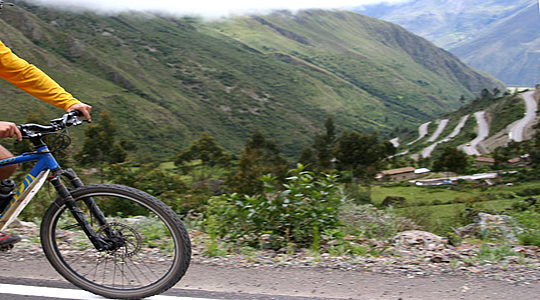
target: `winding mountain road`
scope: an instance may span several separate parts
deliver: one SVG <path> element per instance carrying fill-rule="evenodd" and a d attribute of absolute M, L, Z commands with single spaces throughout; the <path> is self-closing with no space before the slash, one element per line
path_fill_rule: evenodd
<path fill-rule="evenodd" d="M 530 91 L 522 94 L 522 98 L 524 99 L 526 106 L 526 110 L 524 118 L 518 121 L 518 123 L 511 128 L 509 134 L 509 139 L 514 141 L 519 142 L 523 141 L 523 132 L 525 127 L 535 120 L 536 116 L 536 113 L 538 109 L 538 105 L 536 101 L 533 96 L 534 91 Z"/>
<path fill-rule="evenodd" d="M 432 152 L 438 144 L 450 141 L 450 140 L 458 135 L 461 131 L 469 117 L 469 115 L 465 115 L 467 116 L 462 117 L 459 122 L 451 133 L 445 138 L 441 140 L 436 142 L 422 150 L 422 157 L 427 158 L 425 157 L 430 157 Z M 447 119 L 446 122 L 444 126 L 448 123 Z"/>
<path fill-rule="evenodd" d="M 445 128 L 449 121 L 448 119 L 443 119 L 438 122 L 438 126 L 436 130 L 433 134 L 428 140 L 427 142 L 433 142 L 437 140 Z"/>
<path fill-rule="evenodd" d="M 484 140 L 488 137 L 489 131 L 489 126 L 485 118 L 485 111 L 479 111 L 474 114 L 477 121 L 478 128 L 478 132 L 477 137 L 467 144 L 461 147 L 468 155 L 475 155 L 479 157 L 480 153 L 476 147 Z"/>
<path fill-rule="evenodd" d="M 534 97 L 534 91 L 529 91 L 520 95 L 525 101 L 526 107 L 526 111 L 523 118 L 516 122 L 508 131 L 508 140 L 520 142 L 528 137 L 524 137 L 526 130 L 535 120 L 537 116 L 538 104 Z M 478 156 L 485 152 L 479 149 L 483 145 L 480 143 L 488 138 L 490 127 L 485 117 L 486 111 L 479 111 L 474 114 L 477 124 L 477 137 L 468 143 L 457 147 L 467 154 Z M 459 134 L 470 116 L 466 114 L 460 121 L 451 134 L 441 140 L 437 140 L 446 127 L 449 121 L 448 119 L 439 120 L 437 129 L 425 143 L 434 142 L 419 153 L 423 157 L 429 157 L 438 144 L 450 141 Z M 430 122 L 419 125 L 419 137 L 413 141 L 407 144 L 409 146 L 424 138 L 428 132 L 428 126 L 432 123 Z M 397 147 L 399 147 L 399 139 L 397 138 L 390 141 Z M 414 154 L 413 157 L 419 157 L 419 154 Z M 404 151 L 402 154 L 408 153 Z"/>
<path fill-rule="evenodd" d="M 415 140 L 407 144 L 407 145 L 411 145 L 415 143 L 423 138 L 427 135 L 428 131 L 428 127 L 431 122 L 426 122 L 428 123 L 421 124 L 419 127 L 419 137 Z"/>

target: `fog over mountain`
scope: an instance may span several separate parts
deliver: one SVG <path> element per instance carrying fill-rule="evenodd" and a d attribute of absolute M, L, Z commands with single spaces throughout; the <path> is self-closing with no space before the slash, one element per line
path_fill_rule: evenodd
<path fill-rule="evenodd" d="M 237 14 L 262 12 L 279 9 L 285 9 L 294 10 L 319 8 L 324 9 L 332 9 L 383 3 L 390 4 L 403 3 L 410 0 L 338 0 L 334 1 L 318 0 L 275 0 L 253 1 L 240 0 L 222 1 L 211 0 L 189 1 L 165 0 L 154 1 L 138 0 L 119 0 L 115 1 L 103 0 L 30 0 L 26 2 L 37 5 L 74 10 L 90 10 L 103 13 L 116 13 L 130 11 L 147 11 L 178 15 L 187 15 L 192 14 L 201 15 L 207 17 L 222 17 Z"/>

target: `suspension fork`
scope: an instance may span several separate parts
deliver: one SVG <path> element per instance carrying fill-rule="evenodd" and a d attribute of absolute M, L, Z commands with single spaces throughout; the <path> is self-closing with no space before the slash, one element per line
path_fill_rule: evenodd
<path fill-rule="evenodd" d="M 105 217 L 92 197 L 87 197 L 83 199 L 84 202 L 98 222 L 99 225 L 108 228 L 106 219 Z M 62 170 L 60 171 L 60 175 L 65 177 L 70 180 L 71 184 L 76 188 L 84 186 L 84 184 L 73 169 L 69 168 L 70 169 Z"/>
<path fill-rule="evenodd" d="M 96 233 L 87 219 L 85 215 L 79 207 L 69 191 L 60 179 L 60 174 L 65 175 L 66 171 L 62 171 L 53 175 L 49 180 L 57 192 L 62 202 L 66 204 L 66 205 L 73 215 L 79 225 L 88 237 L 91 242 L 98 251 L 103 251 L 112 249 L 114 246 L 110 243 L 107 242 Z M 86 199 L 83 200 L 88 207 L 99 221 L 101 226 L 106 224 L 105 218 L 95 203 L 93 199 L 89 197 L 90 200 Z M 74 181 L 79 181 L 75 184 L 82 184 L 75 174 L 73 178 Z M 73 170 L 68 177 L 76 173 Z M 97 209 L 97 215 L 94 209 Z"/>

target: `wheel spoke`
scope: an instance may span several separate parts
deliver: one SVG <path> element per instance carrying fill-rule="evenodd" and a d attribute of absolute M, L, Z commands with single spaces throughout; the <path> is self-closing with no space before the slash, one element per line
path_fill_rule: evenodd
<path fill-rule="evenodd" d="M 61 207 L 50 213 L 50 220 L 43 219 L 52 225 L 42 230 L 45 252 L 58 259 L 50 259 L 58 268 L 59 272 L 76 285 L 88 290 L 110 298 L 134 298 L 134 294 L 143 298 L 159 293 L 171 286 L 183 276 L 189 264 L 189 240 L 179 219 L 170 209 L 150 196 L 135 190 L 136 196 L 126 194 L 125 187 L 114 189 L 116 185 L 98 185 L 113 189 L 113 192 L 94 191 L 90 186 L 84 187 L 85 192 L 74 196 L 79 203 L 81 199 L 92 197 L 106 216 L 107 224 L 100 226 L 94 216 L 85 205 L 79 205 L 99 237 L 111 245 L 111 250 L 98 251 L 89 240 L 68 209 Z M 47 242 L 48 236 L 56 237 Z M 144 294 L 138 291 L 145 287 Z M 51 235 L 46 234 L 47 230 L 52 231 Z M 122 212 L 121 216 L 116 212 Z"/>

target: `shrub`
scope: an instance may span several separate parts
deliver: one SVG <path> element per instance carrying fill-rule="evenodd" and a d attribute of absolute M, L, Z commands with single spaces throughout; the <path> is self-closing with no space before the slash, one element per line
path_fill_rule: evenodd
<path fill-rule="evenodd" d="M 214 197 L 210 200 L 206 210 L 206 217 L 205 230 L 224 240 L 233 242 L 237 245 L 244 244 L 253 247 L 279 249 L 294 244 L 301 246 L 307 246 L 311 244 L 316 248 L 319 238 L 319 232 L 324 229 L 337 227 L 339 223 L 338 217 L 339 197 L 336 182 L 337 176 L 326 174 L 316 177 L 314 173 L 305 171 L 303 166 L 299 165 L 297 169 L 291 170 L 284 184 L 277 184 L 276 178 L 270 175 L 260 178 L 264 185 L 265 193 L 250 196 L 233 193 L 233 194 Z"/>
<path fill-rule="evenodd" d="M 540 212 L 533 210 L 528 210 L 518 213 L 514 213 L 513 216 L 519 224 L 520 230 L 517 236 L 521 245 L 529 245 L 540 246 Z"/>
<path fill-rule="evenodd" d="M 184 183 L 179 175 L 159 169 L 152 165 L 147 165 L 136 168 L 123 164 L 116 164 L 110 166 L 107 172 L 107 179 L 115 183 L 130 186 L 139 189 L 152 195 L 158 198 L 173 209 L 177 214 L 186 214 L 192 210 L 199 210 L 205 203 L 210 193 L 209 189 L 201 188 L 195 190 L 189 187 Z M 122 211 L 127 214 L 134 214 L 125 206 Z M 118 207 L 112 205 L 109 209 L 112 211 L 118 211 Z"/>
<path fill-rule="evenodd" d="M 515 256 L 521 256 L 523 255 L 518 253 L 513 250 L 511 245 L 490 246 L 486 244 L 482 244 L 477 254 L 477 259 L 485 263 L 494 262 L 498 262 L 506 257 Z"/>
<path fill-rule="evenodd" d="M 378 209 L 372 205 L 355 205 L 352 203 L 347 203 L 341 207 L 340 218 L 344 226 L 345 233 L 368 238 L 382 239 L 391 238 L 401 231 L 421 229 L 414 222 L 407 218 L 398 216 L 392 208 L 388 208 L 384 210 Z"/>

